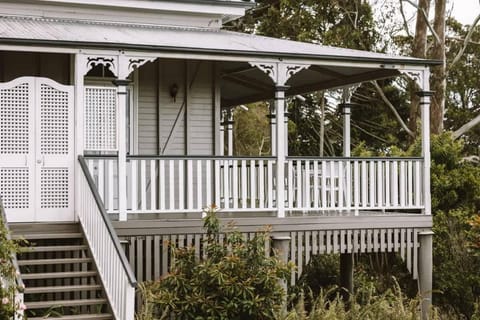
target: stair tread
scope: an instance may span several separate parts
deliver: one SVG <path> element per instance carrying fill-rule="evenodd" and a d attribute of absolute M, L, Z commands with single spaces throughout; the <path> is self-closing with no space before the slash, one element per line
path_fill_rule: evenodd
<path fill-rule="evenodd" d="M 85 263 L 93 261 L 92 260 L 92 259 L 87 257 L 85 258 L 63 258 L 55 259 L 57 258 L 49 259 L 40 259 L 22 260 L 18 260 L 18 264 L 19 266 L 32 265 L 38 265 L 59 264 L 66 264 L 81 263 Z"/>
<path fill-rule="evenodd" d="M 98 284 L 92 284 L 90 285 L 80 285 L 60 286 L 56 286 L 34 287 L 27 287 L 24 289 L 24 293 L 27 294 L 45 293 L 64 292 L 84 291 L 93 290 L 98 290 L 102 289 L 102 286 Z"/>
<path fill-rule="evenodd" d="M 108 301 L 103 298 L 98 298 L 96 299 L 88 299 L 66 300 L 56 300 L 48 301 L 30 302 L 26 302 L 27 308 L 30 309 L 34 309 L 49 308 L 57 306 L 60 307 L 68 306 L 72 306 L 93 305 L 104 304 Z"/>
<path fill-rule="evenodd" d="M 89 247 L 86 245 L 60 245 L 58 246 L 37 246 L 29 247 L 27 252 L 25 253 L 36 252 L 46 252 L 65 251 L 71 251 L 87 249 Z"/>
<path fill-rule="evenodd" d="M 79 320 L 89 320 L 112 319 L 112 314 L 105 313 L 103 314 L 86 314 L 72 315 L 56 317 L 33 317 L 35 318 L 30 317 L 27 319 L 32 320 L 55 319 L 74 320 L 78 319 Z"/>
<path fill-rule="evenodd" d="M 13 238 L 16 239 L 25 239 L 30 240 L 51 239 L 74 239 L 83 238 L 83 237 L 82 233 L 78 232 L 58 233 L 52 232 L 48 233 L 37 232 L 33 233 L 21 234 L 13 234 Z"/>
<path fill-rule="evenodd" d="M 62 278 L 66 278 L 81 277 L 97 275 L 97 271 L 76 271 L 72 272 L 63 272 L 41 273 L 26 273 L 22 274 L 22 279 L 26 280 L 33 279 L 41 279 Z"/>

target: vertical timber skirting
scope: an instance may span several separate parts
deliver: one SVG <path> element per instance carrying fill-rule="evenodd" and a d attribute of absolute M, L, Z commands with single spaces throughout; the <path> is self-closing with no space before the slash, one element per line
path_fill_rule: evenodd
<path fill-rule="evenodd" d="M 290 281 L 292 285 L 296 282 L 313 255 L 326 254 L 389 252 L 398 253 L 404 262 L 415 280 L 418 276 L 418 270 L 417 266 L 419 259 L 418 254 L 420 245 L 419 234 L 426 229 L 408 228 L 373 228 L 371 229 L 325 230 L 292 231 L 285 234 L 291 238 L 288 249 L 289 259 L 297 265 L 297 271 L 293 272 Z M 194 248 L 197 256 L 205 256 L 203 241 L 205 235 L 200 233 L 189 233 L 187 234 L 158 234 L 126 236 L 121 237 L 125 245 L 126 254 L 139 282 L 158 279 L 169 272 L 172 261 L 170 244 L 177 248 L 188 247 Z M 251 238 L 256 234 L 253 232 L 243 233 L 245 237 Z M 272 244 L 267 242 L 265 251 L 268 255 Z"/>

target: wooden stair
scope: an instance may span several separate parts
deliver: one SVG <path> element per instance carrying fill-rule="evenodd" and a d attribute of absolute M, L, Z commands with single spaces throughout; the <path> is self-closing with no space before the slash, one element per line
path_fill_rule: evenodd
<path fill-rule="evenodd" d="M 29 320 L 49 319 L 114 320 L 102 285 L 97 271 L 79 224 L 61 223 L 31 223 L 27 224 L 9 224 L 14 238 L 22 238 L 28 241 L 30 247 L 24 252 L 18 255 L 18 263 L 20 267 L 21 277 L 25 284 L 24 299 L 27 307 L 26 315 Z"/>

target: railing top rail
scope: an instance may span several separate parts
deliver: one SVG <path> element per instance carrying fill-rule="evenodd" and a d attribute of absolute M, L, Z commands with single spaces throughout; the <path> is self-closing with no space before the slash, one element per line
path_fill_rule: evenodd
<path fill-rule="evenodd" d="M 130 267 L 129 263 L 121 246 L 120 242 L 118 238 L 111 222 L 103 205 L 103 203 L 93 180 L 91 176 L 85 160 L 83 156 L 79 155 L 78 158 L 79 162 L 88 184 L 91 191 L 93 195 L 102 218 L 108 231 L 118 255 L 119 255 L 122 265 L 129 279 L 130 284 L 134 287 L 137 287 L 137 281 Z"/>
<path fill-rule="evenodd" d="M 387 157 L 389 156 L 381 157 L 328 157 L 308 156 L 289 156 L 285 158 L 288 160 L 325 160 L 329 161 L 342 160 L 357 160 L 361 161 L 376 160 L 423 160 L 423 157 Z"/>
<path fill-rule="evenodd" d="M 5 226 L 8 232 L 7 233 L 7 240 L 11 240 L 11 237 L 7 219 L 2 199 L 0 195 L 0 217 L 4 223 Z M 17 273 L 16 277 L 17 285 L 21 288 L 25 288 L 24 283 L 19 273 Z M 17 259 L 15 254 L 12 258 L 12 263 L 15 269 L 19 271 L 20 270 Z"/>
<path fill-rule="evenodd" d="M 140 160 L 144 159 L 149 160 L 163 160 L 161 159 L 168 160 L 274 160 L 277 158 L 270 156 L 246 157 L 226 156 L 192 155 L 187 156 L 183 155 L 128 155 L 126 160 Z M 109 155 L 85 155 L 84 158 L 87 159 L 96 159 L 113 158 L 117 158 L 117 155 L 107 154 Z"/>

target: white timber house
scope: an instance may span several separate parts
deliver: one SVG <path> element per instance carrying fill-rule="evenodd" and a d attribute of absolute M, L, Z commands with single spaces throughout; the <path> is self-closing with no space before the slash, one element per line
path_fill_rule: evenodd
<path fill-rule="evenodd" d="M 0 2 L 0 193 L 9 226 L 15 237 L 25 236 L 35 247 L 17 258 L 25 288 L 24 297 L 29 319 L 42 319 L 52 314 L 52 308 L 65 319 L 101 319 L 134 320 L 136 282 L 155 279 L 168 272 L 170 259 L 167 241 L 201 250 L 203 208 L 214 203 L 225 221 L 234 219 L 242 232 L 253 233 L 266 223 L 272 226 L 272 244 L 300 268 L 292 277 L 293 284 L 313 254 L 340 253 L 342 286 L 353 289 L 353 254 L 364 252 L 398 252 L 418 283 L 426 318 L 432 290 L 432 222 L 430 205 L 429 68 L 435 61 L 324 46 L 225 31 L 222 24 L 241 17 L 254 4 L 238 0 L 5 0 Z M 415 158 L 358 158 L 350 156 L 350 98 L 354 87 L 362 82 L 400 76 L 412 77 L 420 87 L 422 152 Z M 342 157 L 290 157 L 287 150 L 286 97 L 331 88 L 344 88 L 344 151 Z M 272 155 L 263 157 L 233 157 L 231 125 L 224 113 L 232 107 L 263 100 L 272 100 Z"/>

